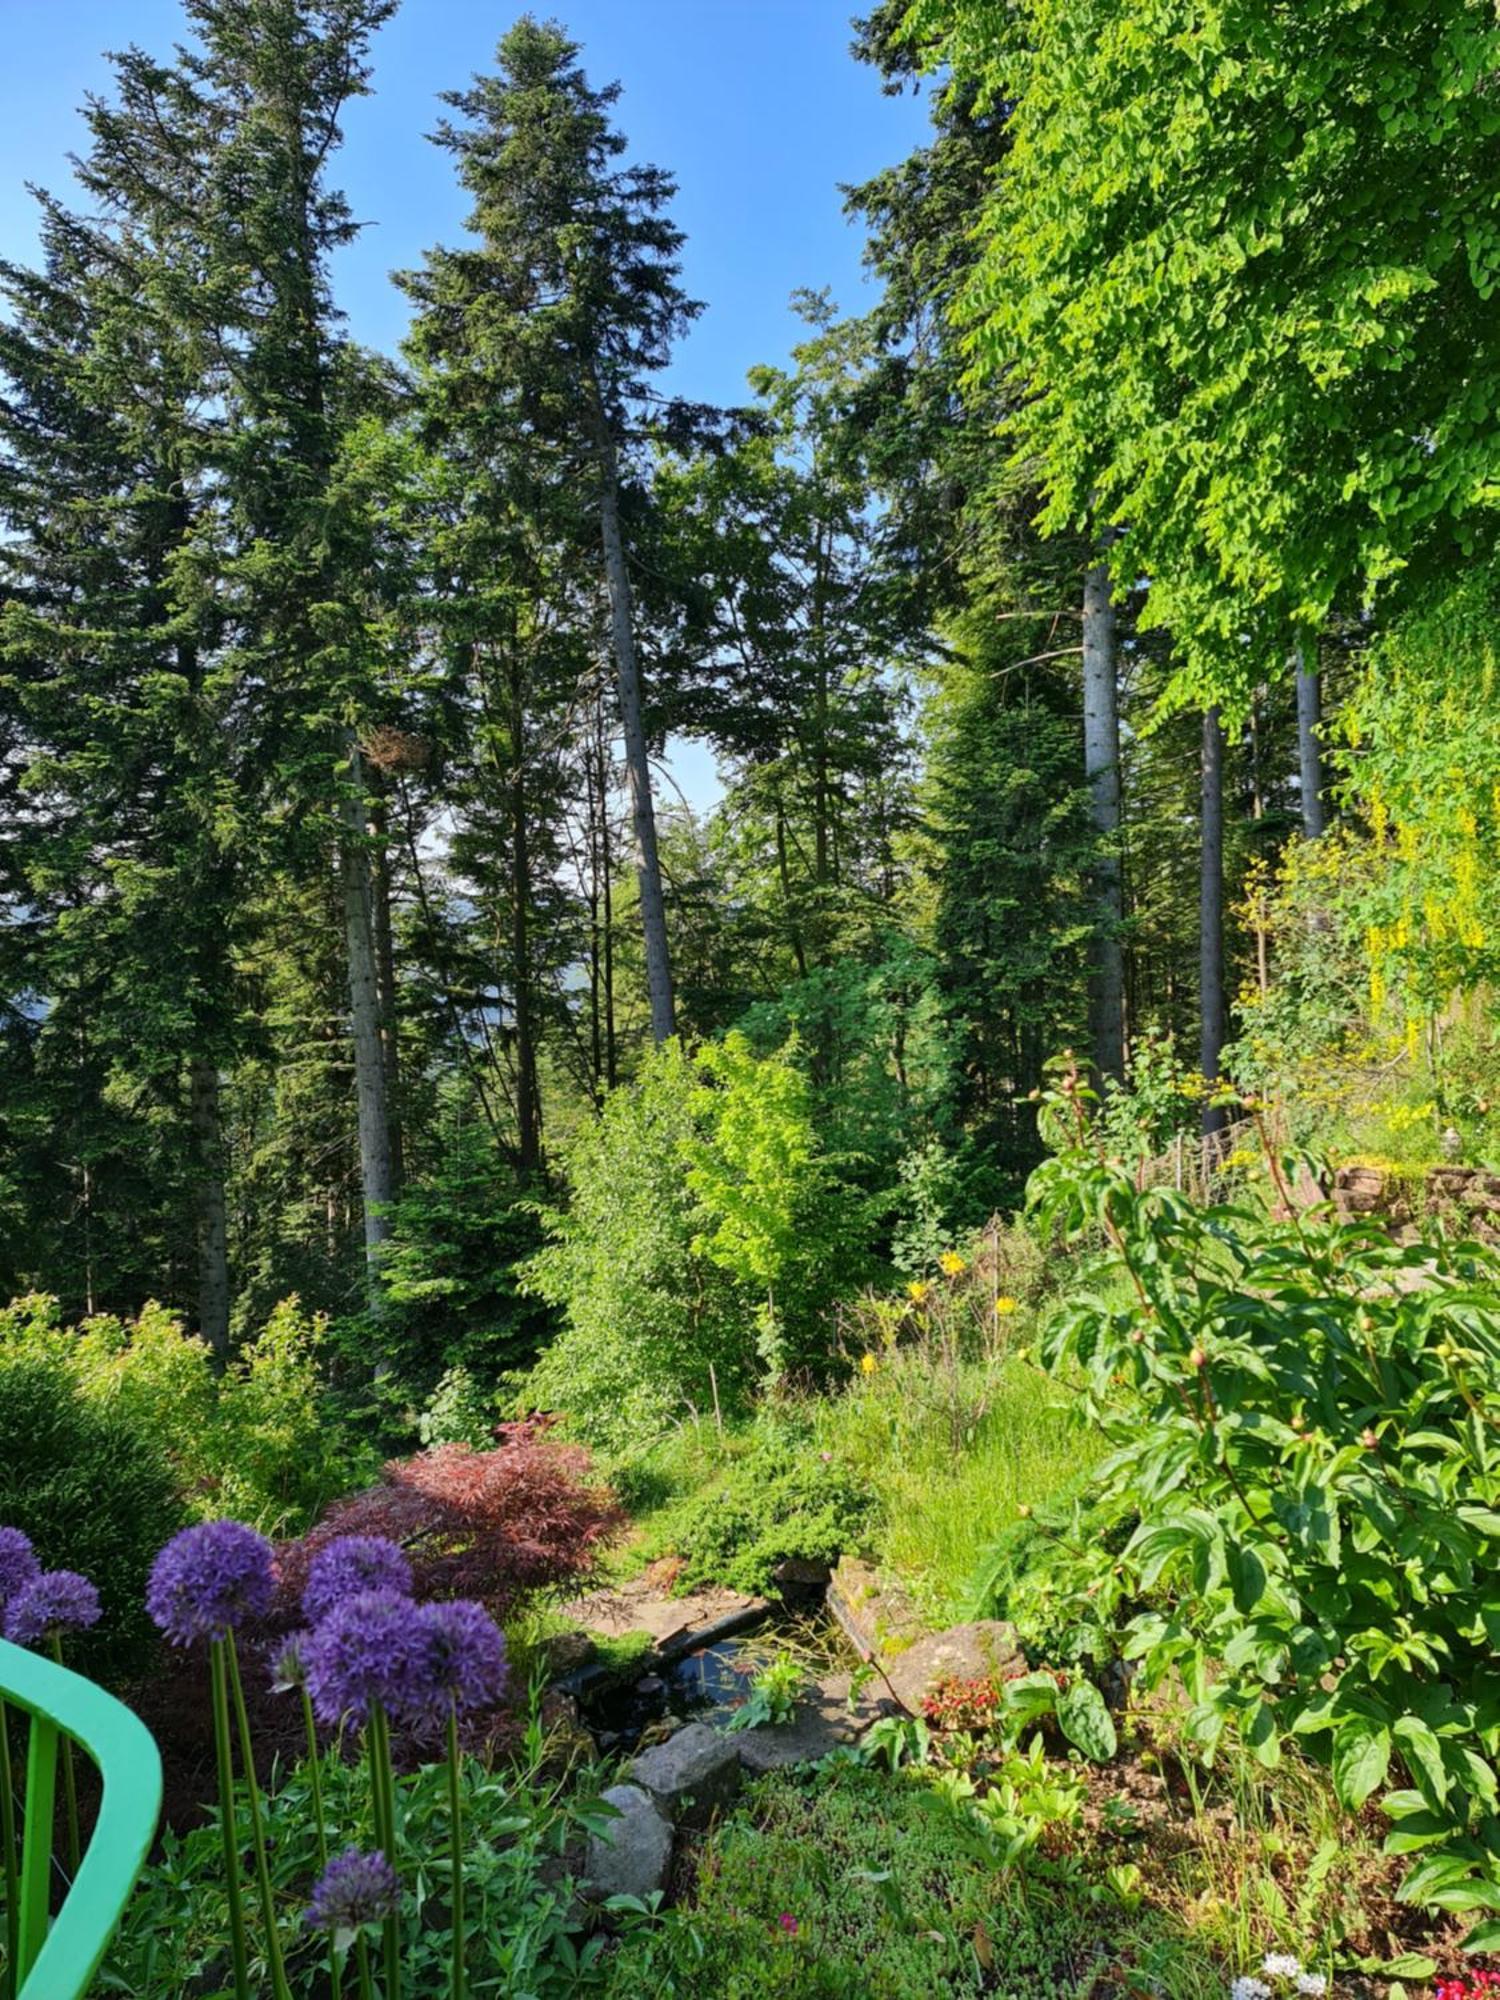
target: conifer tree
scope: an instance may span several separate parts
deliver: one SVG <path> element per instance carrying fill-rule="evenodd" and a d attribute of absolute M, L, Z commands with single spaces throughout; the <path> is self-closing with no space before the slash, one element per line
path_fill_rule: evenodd
<path fill-rule="evenodd" d="M 629 790 L 653 1038 L 661 1042 L 674 1031 L 675 1013 L 641 674 L 640 637 L 628 545 L 632 469 L 652 399 L 648 380 L 667 361 L 672 341 L 698 311 L 678 284 L 677 254 L 683 239 L 667 215 L 675 183 L 658 167 L 621 164 L 627 142 L 611 122 L 619 86 L 590 87 L 573 44 L 559 28 L 523 17 L 500 43 L 496 71 L 446 99 L 459 118 L 442 123 L 436 140 L 454 155 L 460 180 L 473 199 L 470 246 L 430 254 L 426 272 L 406 281 L 425 312 L 420 341 L 436 340 L 439 319 L 457 322 L 471 309 L 482 320 L 486 378 L 532 457 L 539 508 L 573 485 L 586 493 L 609 626 Z"/>
<path fill-rule="evenodd" d="M 163 66 L 134 53 L 126 60 L 121 110 L 100 123 L 99 170 L 134 205 L 175 216 L 180 237 L 191 244 L 197 284 L 177 289 L 174 308 L 213 342 L 222 372 L 214 458 L 218 511 L 215 585 L 228 610 L 222 656 L 236 686 L 252 785 L 277 823 L 276 863 L 301 872 L 335 859 L 341 889 L 366 1243 L 373 1297 L 378 1297 L 377 1262 L 396 1188 L 370 852 L 368 788 L 360 743 L 385 666 L 363 566 L 368 550 L 357 482 L 343 478 L 344 439 L 370 390 L 371 374 L 347 349 L 330 292 L 329 258 L 357 229 L 346 202 L 326 178 L 344 106 L 366 88 L 368 42 L 397 0 L 184 0 L 199 42 Z"/>
<path fill-rule="evenodd" d="M 160 132 L 144 114 L 145 60 L 134 54 L 119 59 L 116 98 L 89 106 L 92 146 L 77 168 L 96 209 L 87 218 L 41 196 L 42 268 L 0 267 L 7 316 L 0 326 L 0 579 L 0 712 L 8 745 L 4 790 L 7 922 L 0 950 L 21 951 L 4 987 L 35 994 L 30 1038 L 43 1075 L 63 1049 L 74 1127 L 109 1128 L 127 1101 L 142 1139 L 151 1127 L 188 1163 L 184 1174 L 160 1176 L 191 1205 L 198 1328 L 222 1356 L 227 1347 L 230 1304 L 221 1080 L 246 1031 L 235 965 L 244 861 L 233 718 L 238 690 L 216 655 L 223 623 L 202 569 L 216 526 L 210 474 L 217 443 L 214 405 L 224 385 L 209 327 L 180 306 L 204 275 L 203 247 L 183 221 L 192 212 L 202 159 L 163 155 Z M 86 1303 L 118 1296 L 97 1242 L 112 1226 L 87 1137 L 79 1167 L 82 1232 L 88 1237 Z M 121 1190 L 141 1206 L 113 1221 L 122 1243 L 149 1235 L 139 1184 Z M 122 146 L 155 158 L 156 173 L 116 180 L 112 168 Z"/>

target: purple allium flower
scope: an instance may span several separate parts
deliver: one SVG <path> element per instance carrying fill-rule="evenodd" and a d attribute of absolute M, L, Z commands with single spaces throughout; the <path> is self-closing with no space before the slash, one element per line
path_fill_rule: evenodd
<path fill-rule="evenodd" d="M 247 1620 L 262 1618 L 271 1610 L 275 1585 L 271 1545 L 250 1527 L 231 1520 L 219 1520 L 184 1529 L 164 1546 L 154 1562 L 147 1591 L 147 1608 L 153 1620 L 174 1644 L 186 1645 L 202 1638 L 219 1639 Z"/>
<path fill-rule="evenodd" d="M 391 1718 L 405 1723 L 425 1717 L 431 1706 L 430 1676 L 426 1669 L 427 1640 L 412 1600 L 388 1590 L 367 1592 L 339 1602 L 309 1636 L 302 1651 L 307 1683 L 319 1720 L 334 1725 L 346 1716 L 359 1725 L 367 1719 L 371 1704 L 378 1702 Z"/>
<path fill-rule="evenodd" d="M 388 1591 L 409 1597 L 412 1589 L 412 1570 L 406 1556 L 394 1541 L 379 1535 L 349 1535 L 330 1541 L 312 1557 L 302 1601 L 303 1612 L 310 1625 L 317 1625 L 341 1600 L 371 1591 Z"/>
<path fill-rule="evenodd" d="M 445 1719 L 451 1706 L 461 1712 L 492 1708 L 504 1692 L 508 1677 L 505 1638 L 482 1604 L 460 1600 L 425 1604 L 418 1608 L 417 1616 L 425 1644 L 423 1667 L 429 1698 L 426 1704 L 431 1721 Z"/>
<path fill-rule="evenodd" d="M 18 1528 L 0 1526 L 0 1612 L 17 1591 L 40 1576 L 41 1567 L 28 1537 Z"/>
<path fill-rule="evenodd" d="M 304 1630 L 292 1633 L 271 1652 L 271 1683 L 273 1692 L 286 1692 L 306 1685 L 307 1675 L 305 1651 L 311 1633 Z"/>
<path fill-rule="evenodd" d="M 16 1591 L 5 1606 L 5 1634 L 14 1644 L 30 1646 L 54 1631 L 86 1628 L 99 1621 L 100 1603 L 96 1587 L 83 1575 L 66 1569 L 40 1573 Z"/>
<path fill-rule="evenodd" d="M 337 1949 L 346 1949 L 362 1927 L 381 1922 L 398 1909 L 400 1889 L 397 1874 L 383 1853 L 365 1853 L 352 1844 L 331 1860 L 315 1886 L 303 1921 L 309 1928 L 329 1932 Z"/>

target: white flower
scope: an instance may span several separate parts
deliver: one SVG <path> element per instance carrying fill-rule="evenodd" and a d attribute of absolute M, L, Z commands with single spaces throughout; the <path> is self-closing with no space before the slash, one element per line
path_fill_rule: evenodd
<path fill-rule="evenodd" d="M 1316 2000 L 1316 1996 L 1325 1996 L 1328 1990 L 1328 1983 L 1325 1975 L 1305 1972 L 1297 1976 L 1296 1991 L 1299 1995 L 1310 1996 L 1312 2000 Z"/>
<path fill-rule="evenodd" d="M 1249 1975 L 1236 1978 L 1230 1990 L 1230 2000 L 1273 2000 L 1271 1988 L 1259 1979 Z"/>
<path fill-rule="evenodd" d="M 1270 1953 L 1263 1959 L 1261 1971 L 1271 1980 L 1295 1980 L 1302 1971 L 1300 1960 L 1293 1955 L 1282 1953 Z"/>

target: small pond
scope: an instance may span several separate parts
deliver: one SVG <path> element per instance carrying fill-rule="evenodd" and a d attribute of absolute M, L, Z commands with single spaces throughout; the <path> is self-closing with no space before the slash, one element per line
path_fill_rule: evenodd
<path fill-rule="evenodd" d="M 722 1638 L 664 1663 L 648 1664 L 637 1677 L 579 1693 L 581 1712 L 603 1753 L 632 1752 L 658 1725 L 670 1719 L 720 1721 L 746 1701 L 753 1679 L 775 1655 L 791 1650 L 806 1660 L 809 1679 L 853 1660 L 837 1627 L 829 1621 L 773 1613 L 771 1620 L 752 1631 Z"/>

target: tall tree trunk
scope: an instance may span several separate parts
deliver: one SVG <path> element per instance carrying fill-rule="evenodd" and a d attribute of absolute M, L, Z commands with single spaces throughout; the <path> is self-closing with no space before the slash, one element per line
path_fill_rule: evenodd
<path fill-rule="evenodd" d="M 785 818 L 778 795 L 775 811 L 775 829 L 778 871 L 784 907 L 788 918 L 790 940 L 799 977 L 805 980 L 808 974 L 808 964 L 799 922 L 796 916 L 796 903 L 791 884 L 788 855 Z"/>
<path fill-rule="evenodd" d="M 602 802 L 595 789 L 593 744 L 585 744 L 583 761 L 587 803 L 587 827 L 589 862 L 587 901 L 589 917 L 589 984 L 590 1068 L 592 1093 L 596 1108 L 602 1106 L 603 1094 L 601 863 L 600 821 Z M 599 790 L 602 795 L 602 776 Z"/>
<path fill-rule="evenodd" d="M 342 732 L 347 777 L 338 802 L 341 825 L 340 863 L 355 1078 L 368 1290 L 372 1308 L 378 1309 L 383 1294 L 377 1257 L 390 1231 L 389 1208 L 394 1197 L 385 1052 L 383 1042 L 362 759 L 353 730 Z"/>
<path fill-rule="evenodd" d="M 1304 837 L 1312 841 L 1323 833 L 1326 824 L 1321 751 L 1318 733 L 1321 721 L 1321 676 L 1316 666 L 1308 667 L 1301 642 L 1295 647 L 1297 714 L 1301 802 Z"/>
<path fill-rule="evenodd" d="M 643 724 L 632 597 L 620 526 L 618 461 L 615 442 L 596 375 L 588 384 L 592 400 L 598 474 L 601 534 L 634 835 L 635 855 L 653 1040 L 659 1044 L 675 1033 L 675 1012 L 662 876 L 659 861 L 647 744 Z"/>
<path fill-rule="evenodd" d="M 194 1182 L 198 1285 L 198 1329 L 222 1370 L 228 1359 L 230 1297 L 227 1242 L 227 1219 L 220 1096 L 220 1078 L 217 1064 L 204 1058 L 192 1061 L 189 1074 L 190 1124 L 194 1145 Z"/>
<path fill-rule="evenodd" d="M 532 1177 L 539 1167 L 541 1152 L 540 1109 L 537 1067 L 535 1010 L 531 975 L 529 925 L 531 890 L 529 834 L 525 785 L 525 721 L 519 653 L 513 637 L 510 665 L 509 728 L 511 767 L 510 789 L 512 858 L 511 939 L 516 1062 L 517 1168 L 523 1181 Z"/>
<path fill-rule="evenodd" d="M 1093 936 L 1091 941 L 1090 1024 L 1093 1069 L 1098 1080 L 1124 1075 L 1124 1030 L 1123 899 L 1119 846 L 1121 813 L 1120 756 L 1115 620 L 1108 563 L 1101 560 L 1086 571 L 1083 598 L 1083 681 L 1085 769 L 1098 848 L 1092 871 Z"/>
<path fill-rule="evenodd" d="M 1201 782 L 1200 977 L 1200 1069 L 1210 1085 L 1218 1081 L 1226 1021 L 1223 922 L 1223 770 L 1225 742 L 1218 708 L 1206 710 L 1202 728 Z M 1205 1106 L 1202 1127 L 1206 1139 L 1222 1130 L 1225 1121 L 1222 1108 Z"/>
<path fill-rule="evenodd" d="M 388 825 L 385 782 L 377 776 L 372 776 L 370 813 L 372 910 L 390 1141 L 392 1186 L 398 1192 L 404 1180 L 404 1135 L 401 1098 Z"/>

